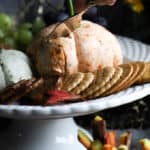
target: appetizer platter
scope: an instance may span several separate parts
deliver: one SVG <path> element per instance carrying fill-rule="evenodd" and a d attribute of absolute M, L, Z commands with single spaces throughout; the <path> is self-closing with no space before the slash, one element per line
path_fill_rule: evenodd
<path fill-rule="evenodd" d="M 83 100 L 85 99 L 77 100 L 76 102 L 64 103 L 53 104 L 49 106 L 45 106 L 33 105 L 32 106 L 26 105 L 20 105 L 16 103 L 11 104 L 7 105 L 1 104 L 0 106 L 1 116 L 5 117 L 14 118 L 61 118 L 80 115 L 93 113 L 104 109 L 113 107 L 118 106 L 132 102 L 141 98 L 147 95 L 149 95 L 149 90 L 150 86 L 149 83 L 144 83 L 146 84 L 135 85 L 131 87 L 121 91 L 114 94 L 111 94 L 107 96 L 103 96 L 93 99 Z M 120 43 L 123 50 L 124 55 L 127 59 L 127 56 L 131 62 L 132 58 L 134 62 L 139 61 L 137 60 L 148 62 L 150 59 L 149 48 L 150 50 L 149 46 L 133 40 L 121 37 L 117 37 Z M 38 82 L 37 83 L 41 84 L 43 83 L 43 79 L 31 79 Z M 147 67 L 148 65 L 150 63 L 145 63 Z M 31 72 L 29 72 L 30 77 L 31 76 Z M 142 50 L 142 54 L 140 53 Z"/>
<path fill-rule="evenodd" d="M 118 36 L 118 38 L 103 27 L 91 22 L 82 20 L 83 11 L 77 15 L 70 18 L 60 23 L 55 24 L 44 29 L 39 33 L 25 52 L 21 52 L 17 50 L 6 50 L 5 48 L 1 48 L 0 53 L 0 60 L 1 64 L 0 73 L 1 77 L 0 108 L 0 116 L 15 119 L 19 119 L 6 131 L 8 136 L 6 141 L 8 140 L 13 142 L 10 145 L 4 143 L 0 143 L 6 149 L 23 150 L 28 149 L 30 150 L 32 144 L 32 150 L 42 150 L 40 149 L 48 150 L 51 145 L 51 150 L 68 148 L 74 150 L 80 150 L 84 149 L 79 143 L 76 138 L 78 128 L 74 123 L 71 117 L 89 114 L 102 110 L 130 103 L 150 94 L 150 59 L 149 46 L 136 41 Z M 14 142 L 15 136 L 19 132 L 21 132 L 25 139 L 28 137 L 27 133 L 31 134 L 27 144 L 24 142 L 26 146 L 22 146 L 23 139 L 16 143 Z M 2 142 L 6 133 L 0 137 Z M 48 120 L 42 120 L 39 119 L 50 119 Z"/>
<path fill-rule="evenodd" d="M 112 94 L 109 96 L 97 98 L 94 100 L 84 101 L 73 103 L 60 104 L 48 106 L 25 106 L 13 104 L 5 105 L 0 105 L 1 116 L 11 118 L 16 118 L 20 120 L 14 120 L 12 124 L 10 124 L 9 128 L 3 132 L 0 136 L 0 145 L 5 149 L 24 150 L 29 149 L 36 150 L 40 150 L 44 148 L 44 150 L 49 150 L 51 145 L 51 150 L 60 149 L 64 149 L 69 148 L 73 150 L 85 150 L 85 148 L 78 142 L 77 137 L 78 129 L 81 128 L 76 125 L 71 117 L 78 116 L 95 112 L 105 109 L 118 106 L 132 102 L 137 100 L 145 96 L 149 95 L 150 87 L 150 83 L 135 85 L 122 91 L 115 94 Z M 117 36 L 119 42 L 123 51 L 124 58 L 124 62 L 127 63 L 130 61 L 142 61 L 149 62 L 150 58 L 150 46 L 134 40 L 128 38 Z M 82 129 L 86 134 L 90 137 L 88 133 Z M 7 144 L 7 141 L 11 141 L 11 143 Z M 63 119 L 57 119 L 61 117 Z"/>
<path fill-rule="evenodd" d="M 149 94 L 149 86 L 150 76 L 149 72 L 150 68 L 149 57 L 149 46 L 143 44 L 129 39 L 118 37 L 118 39 L 111 33 L 103 27 L 89 21 L 83 21 L 82 18 L 84 11 L 60 23 L 52 25 L 43 29 L 35 38 L 25 52 L 23 52 L 16 50 L 2 48 L 0 52 L 1 68 L 1 76 L 0 109 L 2 117 L 17 118 L 58 118 L 82 115 L 96 112 L 104 109 L 122 105 L 132 102 Z"/>

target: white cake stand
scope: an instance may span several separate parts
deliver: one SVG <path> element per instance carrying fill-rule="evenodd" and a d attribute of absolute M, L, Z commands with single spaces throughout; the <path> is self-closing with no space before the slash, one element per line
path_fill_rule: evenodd
<path fill-rule="evenodd" d="M 2 150 L 62 150 L 68 150 L 66 149 L 75 150 L 84 150 L 84 147 L 78 142 L 77 137 L 77 131 L 79 127 L 73 121 L 72 117 L 79 116 L 96 112 L 102 110 L 110 108 L 115 107 L 135 101 L 150 94 L 150 84 L 143 84 L 145 85 L 135 86 L 130 88 L 113 95 L 93 100 L 86 102 L 81 102 L 69 104 L 53 106 L 45 107 L 37 106 L 29 106 L 7 105 L 9 106 L 4 105 L 0 105 L 0 116 L 3 117 L 10 118 L 14 119 L 13 122 L 6 131 L 3 131 L 0 135 L 0 145 Z M 136 41 L 131 40 L 126 38 L 118 37 L 122 47 L 124 54 L 124 56 L 132 60 L 139 60 L 150 61 L 150 48 L 149 46 Z"/>

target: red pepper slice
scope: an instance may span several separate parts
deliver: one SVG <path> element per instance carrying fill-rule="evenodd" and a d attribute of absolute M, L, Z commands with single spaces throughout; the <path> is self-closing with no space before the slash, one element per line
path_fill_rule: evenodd
<path fill-rule="evenodd" d="M 60 90 L 51 90 L 46 93 L 50 96 L 48 99 L 46 103 L 46 105 L 53 105 L 64 102 L 70 102 L 80 100 L 82 99 L 80 95 L 76 95 Z"/>

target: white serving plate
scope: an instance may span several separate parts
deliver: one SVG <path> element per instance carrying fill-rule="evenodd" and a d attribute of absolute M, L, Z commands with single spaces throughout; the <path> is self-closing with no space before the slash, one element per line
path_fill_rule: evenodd
<path fill-rule="evenodd" d="M 110 96 L 97 99 L 86 102 L 82 102 L 69 104 L 45 107 L 30 106 L 8 105 L 0 105 L 0 116 L 11 118 L 18 118 L 19 120 L 14 120 L 9 126 L 9 127 L 0 134 L 0 144 L 2 150 L 61 150 L 65 150 L 69 149 L 74 150 L 85 150 L 85 148 L 81 145 L 77 139 L 77 131 L 79 127 L 76 125 L 71 117 L 78 116 L 95 112 L 113 107 L 115 107 L 135 101 L 145 96 L 150 94 L 150 84 L 143 84 L 145 85 L 136 86 Z M 122 47 L 124 53 L 125 61 L 134 60 L 141 60 L 150 61 L 150 46 L 126 38 L 118 37 Z M 48 120 L 38 120 L 40 119 L 46 119 Z M 59 118 L 66 118 L 64 119 L 57 119 Z M 29 120 L 31 119 L 37 119 L 35 120 Z M 49 118 L 55 118 L 53 119 L 48 119 Z M 21 119 L 26 119 L 24 120 L 20 120 Z"/>
<path fill-rule="evenodd" d="M 57 118 L 61 118 L 77 116 L 93 113 L 102 110 L 110 108 L 119 106 L 125 104 L 130 103 L 137 100 L 150 94 L 150 84 L 142 84 L 144 85 L 135 86 L 127 89 L 116 94 L 114 94 L 110 96 L 99 98 L 84 102 L 79 102 L 68 104 L 52 106 L 45 106 L 47 107 L 39 106 L 30 106 L 10 105 L 0 105 L 0 116 L 5 117 L 12 118 L 25 119 L 40 119 Z M 141 61 L 150 61 L 150 46 L 147 45 L 127 38 L 125 38 L 118 36 L 119 41 L 123 50 L 123 52 L 124 58 L 134 61 L 138 60 Z"/>

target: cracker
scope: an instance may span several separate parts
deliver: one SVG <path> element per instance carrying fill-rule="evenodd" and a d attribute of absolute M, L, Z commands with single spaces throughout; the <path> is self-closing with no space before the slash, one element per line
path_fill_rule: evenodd
<path fill-rule="evenodd" d="M 123 89 L 127 88 L 134 84 L 138 79 L 140 77 L 144 74 L 145 68 L 145 64 L 142 62 L 131 62 L 133 63 L 129 63 L 133 66 L 134 69 L 133 74 L 132 73 L 131 77 L 126 83 L 123 87 Z"/>
<path fill-rule="evenodd" d="M 138 65 L 139 64 L 135 64 L 133 65 L 133 63 L 130 63 L 133 67 L 133 72 L 130 77 L 126 82 L 121 88 L 121 89 L 125 89 L 129 87 L 131 84 L 131 83 L 137 75 L 140 69 Z"/>
<path fill-rule="evenodd" d="M 139 79 L 140 79 L 142 75 L 143 77 L 145 70 L 146 72 L 146 64 L 143 62 L 136 62 L 134 63 L 138 64 L 139 68 L 140 68 L 138 73 L 137 74 L 137 75 L 134 79 L 131 84 L 132 85 Z"/>
<path fill-rule="evenodd" d="M 68 74 L 64 80 L 63 87 L 62 85 L 62 90 L 68 91 L 69 92 L 73 89 L 79 84 L 81 84 L 79 83 L 83 80 L 84 76 L 84 73 L 78 72 L 77 73 L 69 75 Z"/>
<path fill-rule="evenodd" d="M 136 84 L 141 84 L 145 83 L 150 82 L 150 62 L 145 62 L 145 69 L 144 74 L 140 77 L 139 77 L 135 83 Z"/>
<path fill-rule="evenodd" d="M 75 94 L 79 94 L 87 88 L 88 88 L 91 83 L 93 82 L 94 78 L 94 74 L 89 72 L 90 73 L 85 73 L 84 76 L 83 80 L 81 81 L 79 85 L 74 88 L 71 92 Z"/>
<path fill-rule="evenodd" d="M 118 67 L 120 67 L 124 70 L 123 71 L 122 75 L 115 85 L 108 90 L 108 91 L 103 94 L 103 96 L 110 95 L 111 94 L 119 91 L 122 90 L 123 85 L 129 80 L 133 72 L 133 66 L 130 64 L 123 64 Z"/>
<path fill-rule="evenodd" d="M 106 67 L 102 70 L 98 70 L 95 74 L 96 77 L 94 81 L 86 90 L 81 93 L 82 96 L 84 97 L 88 97 L 88 96 L 93 94 L 94 93 L 100 88 L 102 87 L 111 79 L 114 74 L 115 70 L 115 68 L 111 67 Z"/>
<path fill-rule="evenodd" d="M 101 87 L 94 93 L 87 98 L 91 98 L 89 99 L 93 98 L 100 97 L 101 95 L 109 89 L 115 84 L 116 84 L 116 83 L 120 78 L 123 72 L 123 69 L 121 67 L 117 67 L 115 73 L 111 79 L 111 80 L 106 83 L 103 87 Z"/>

